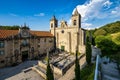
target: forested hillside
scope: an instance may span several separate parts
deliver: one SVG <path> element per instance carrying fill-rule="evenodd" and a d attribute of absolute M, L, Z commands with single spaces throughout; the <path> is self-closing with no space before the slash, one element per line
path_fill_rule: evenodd
<path fill-rule="evenodd" d="M 115 21 L 117 22 L 110 23 L 103 26 L 98 29 L 95 29 L 94 32 L 94 36 L 102 35 L 106 35 L 114 33 L 120 32 L 120 21 Z"/>
<path fill-rule="evenodd" d="M 20 26 L 15 25 L 13 26 L 1 26 L 0 24 L 0 29 L 7 30 L 18 30 Z"/>
<path fill-rule="evenodd" d="M 110 23 L 103 26 L 98 29 L 92 30 L 90 30 L 93 36 L 93 40 L 95 41 L 95 45 L 100 48 L 103 54 L 111 54 L 115 53 L 113 54 L 118 53 L 120 54 L 120 21 L 115 21 L 117 22 Z"/>

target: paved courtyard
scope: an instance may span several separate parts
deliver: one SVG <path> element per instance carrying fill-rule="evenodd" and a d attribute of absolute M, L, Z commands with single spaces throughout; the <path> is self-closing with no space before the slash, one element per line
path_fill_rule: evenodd
<path fill-rule="evenodd" d="M 4 68 L 0 69 L 0 80 L 4 80 L 17 74 L 22 72 L 22 70 L 26 69 L 33 66 L 34 65 L 36 65 L 38 61 L 26 61 L 22 63 L 17 66 L 13 67 Z"/>
<path fill-rule="evenodd" d="M 44 79 L 36 72 L 29 67 L 31 67 L 38 64 L 36 63 L 39 61 L 27 61 L 25 62 L 20 64 L 20 65 L 13 67 L 0 69 L 0 80 L 46 80 Z M 64 74 L 65 75 L 61 77 L 56 79 L 57 80 L 72 80 L 74 77 L 74 71 L 75 65 L 74 65 Z M 80 64 L 81 68 L 85 66 L 86 62 L 85 57 L 86 56 L 81 57 L 80 62 Z"/>
<path fill-rule="evenodd" d="M 7 79 L 4 80 L 44 80 L 40 75 L 35 72 L 35 71 L 32 70 L 27 72 L 26 73 L 22 72 L 18 74 Z"/>

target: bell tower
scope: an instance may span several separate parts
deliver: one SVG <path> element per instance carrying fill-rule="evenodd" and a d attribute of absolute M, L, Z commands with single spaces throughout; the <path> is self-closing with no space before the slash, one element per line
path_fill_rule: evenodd
<path fill-rule="evenodd" d="M 76 27 L 81 28 L 81 16 L 78 12 L 77 8 L 76 8 L 73 14 L 71 19 L 72 21 L 72 27 Z"/>
<path fill-rule="evenodd" d="M 53 16 L 50 21 L 50 29 L 57 27 L 58 23 L 57 18 L 56 20 L 55 16 Z"/>
<path fill-rule="evenodd" d="M 54 36 L 55 34 L 55 28 L 58 27 L 58 21 L 55 17 L 54 15 L 50 20 L 50 31 Z"/>
<path fill-rule="evenodd" d="M 54 15 L 50 20 L 50 31 L 52 35 L 53 33 L 54 39 L 54 49 L 56 49 L 56 36 L 55 38 L 56 34 L 56 29 L 58 26 L 58 21 L 55 17 Z"/>

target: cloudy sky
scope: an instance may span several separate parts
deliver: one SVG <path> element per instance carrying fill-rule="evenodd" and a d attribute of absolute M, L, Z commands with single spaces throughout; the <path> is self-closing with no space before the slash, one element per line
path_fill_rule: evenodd
<path fill-rule="evenodd" d="M 120 0 L 0 0 L 0 25 L 22 25 L 25 23 L 33 30 L 49 30 L 49 20 L 54 14 L 59 21 L 59 22 L 63 19 L 67 21 L 70 25 L 70 21 L 71 15 L 74 11 L 76 7 L 77 8 L 79 13 L 81 14 L 82 18 L 82 28 L 97 28 L 107 23 L 113 22 L 119 20 L 120 22 Z"/>

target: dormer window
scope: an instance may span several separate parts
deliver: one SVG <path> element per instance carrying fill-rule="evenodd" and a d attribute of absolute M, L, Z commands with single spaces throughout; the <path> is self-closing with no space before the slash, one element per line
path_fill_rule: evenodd
<path fill-rule="evenodd" d="M 74 20 L 73 23 L 73 25 L 76 25 L 76 20 Z"/>

